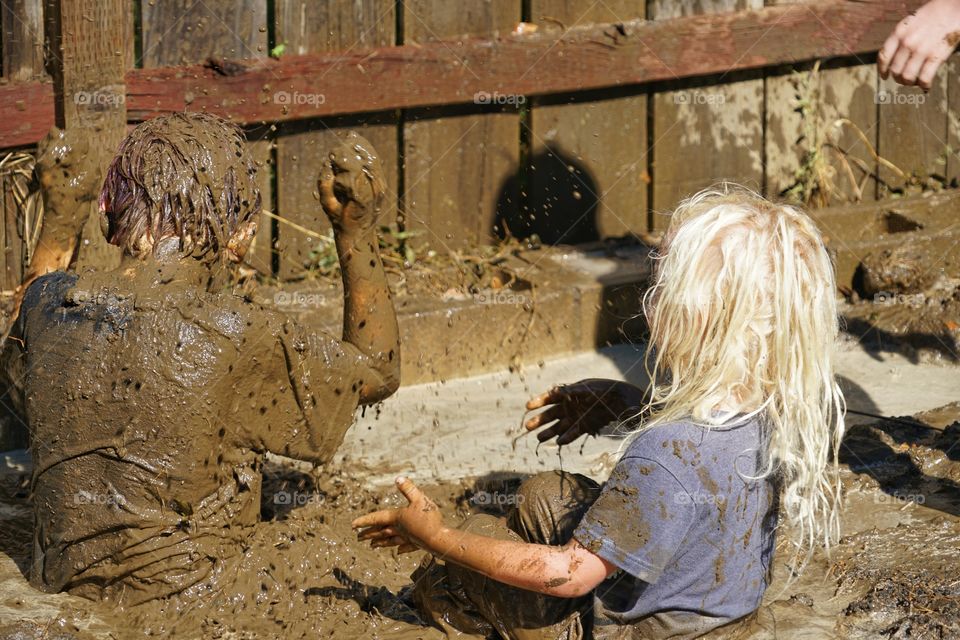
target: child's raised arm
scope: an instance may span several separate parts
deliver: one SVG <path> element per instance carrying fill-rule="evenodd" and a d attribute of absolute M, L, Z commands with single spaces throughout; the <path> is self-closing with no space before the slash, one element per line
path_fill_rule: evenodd
<path fill-rule="evenodd" d="M 332 150 L 322 168 L 318 183 L 321 204 L 332 224 L 341 268 L 345 299 L 342 340 L 357 348 L 371 362 L 371 376 L 365 376 L 359 397 L 360 404 L 371 404 L 390 396 L 399 387 L 400 367 L 399 340 L 397 321 L 379 252 L 375 226 L 379 215 L 385 187 L 379 160 L 371 144 L 353 131 Z"/>
<path fill-rule="evenodd" d="M 361 530 L 357 537 L 361 540 L 370 540 L 373 547 L 398 547 L 401 553 L 422 548 L 447 561 L 461 565 L 502 583 L 556 597 L 573 598 L 588 594 L 618 568 L 589 551 L 574 539 L 562 546 L 541 545 L 491 538 L 445 526 L 438 507 L 407 478 L 397 478 L 397 487 L 410 503 L 406 508 L 378 511 L 356 519 L 351 526 Z"/>

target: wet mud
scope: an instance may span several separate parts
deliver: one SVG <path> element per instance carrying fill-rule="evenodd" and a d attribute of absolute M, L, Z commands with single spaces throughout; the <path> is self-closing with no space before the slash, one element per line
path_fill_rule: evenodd
<path fill-rule="evenodd" d="M 865 255 L 854 278 L 854 290 L 843 312 L 848 331 L 860 337 L 864 343 L 878 348 L 912 351 L 951 361 L 960 361 L 960 264 L 956 257 L 934 250 L 928 243 L 907 243 L 892 249 L 885 249 Z"/>
<path fill-rule="evenodd" d="M 396 556 L 357 544 L 348 524 L 357 514 L 400 504 L 393 489 L 370 489 L 332 468 L 318 473 L 302 463 L 272 457 L 263 467 L 260 508 L 264 521 L 254 539 L 257 546 L 273 548 L 266 565 L 251 546 L 243 548 L 236 565 L 248 574 L 237 591 L 213 595 L 217 604 L 178 608 L 182 603 L 172 598 L 164 606 L 132 607 L 122 610 L 63 594 L 43 595 L 29 588 L 13 562 L 0 568 L 0 619 L 13 620 L 10 611 L 23 612 L 21 627 L 43 628 L 66 637 L 118 637 L 135 637 L 131 629 L 143 629 L 157 636 L 184 637 L 189 629 L 201 629 L 204 637 L 302 637 L 440 639 L 444 634 L 425 624 L 411 605 L 411 576 L 424 554 Z M 829 556 L 818 551 L 801 577 L 788 582 L 790 549 L 780 548 L 774 564 L 774 580 L 755 619 L 734 629 L 719 629 L 706 637 L 736 639 L 799 638 L 960 637 L 960 590 L 955 579 L 960 571 L 960 495 L 957 439 L 960 434 L 960 402 L 917 416 L 870 422 L 852 428 L 844 444 L 842 471 L 844 491 L 844 536 Z M 453 525 L 475 511 L 502 514 L 502 505 L 477 503 L 482 491 L 510 492 L 518 486 L 515 478 L 494 478 L 495 485 L 471 481 L 426 489 Z M 2 509 L 20 516 L 4 520 L 24 533 L 30 529 L 26 474 L 5 474 Z M 4 539 L 3 555 L 22 564 L 30 557 L 21 533 Z M 26 630 L 23 637 L 45 637 Z"/>

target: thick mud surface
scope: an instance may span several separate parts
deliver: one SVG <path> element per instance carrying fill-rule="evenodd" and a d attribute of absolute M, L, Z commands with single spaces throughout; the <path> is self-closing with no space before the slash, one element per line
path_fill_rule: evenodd
<path fill-rule="evenodd" d="M 0 635 L 28 638 L 140 637 L 145 632 L 155 636 L 245 638 L 249 637 L 442 638 L 442 633 L 424 625 L 407 603 L 410 577 L 423 554 L 396 556 L 357 545 L 348 524 L 356 515 L 400 501 L 392 489 L 372 490 L 332 469 L 316 473 L 300 463 L 273 458 L 266 466 L 260 506 L 263 519 L 252 545 L 243 548 L 238 570 L 246 572 L 245 590 L 218 593 L 187 610 L 172 601 L 164 607 L 132 608 L 122 612 L 69 595 L 40 593 L 30 588 L 22 574 L 29 560 L 31 521 L 27 469 L 6 471 L 2 476 L 2 561 L 0 567 Z M 818 552 L 800 578 L 787 583 L 789 550 L 782 547 L 775 563 L 775 580 L 755 621 L 744 630 L 715 632 L 716 638 L 960 638 L 960 495 L 960 407 L 959 403 L 916 416 L 868 423 L 852 428 L 843 448 L 843 473 L 845 492 L 844 537 L 829 556 Z M 427 489 L 451 520 L 491 506 L 476 499 L 478 489 L 507 493 L 516 487 L 516 480 L 494 477 Z M 267 559 L 251 550 L 262 544 L 274 549 Z"/>

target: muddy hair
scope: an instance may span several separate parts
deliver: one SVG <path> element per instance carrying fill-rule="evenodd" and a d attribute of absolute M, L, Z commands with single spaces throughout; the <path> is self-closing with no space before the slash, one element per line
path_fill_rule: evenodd
<path fill-rule="evenodd" d="M 653 417 L 641 429 L 688 418 L 708 428 L 722 425 L 737 413 L 758 416 L 769 441 L 762 477 L 772 478 L 780 489 L 780 510 L 795 542 L 797 569 L 801 569 L 817 546 L 829 547 L 838 540 L 840 491 L 838 453 L 844 430 L 845 402 L 834 373 L 839 325 L 834 268 L 817 226 L 808 215 L 793 206 L 771 202 L 737 185 L 721 184 L 683 201 L 675 211 L 655 261 L 654 285 L 645 293 L 644 310 L 650 329 L 651 354 L 646 365 L 653 385 L 649 407 Z"/>
<path fill-rule="evenodd" d="M 144 257 L 156 249 L 160 240 L 172 237 L 179 238 L 181 253 L 205 260 L 222 258 L 231 239 L 242 225 L 261 211 L 261 196 L 256 181 L 256 164 L 248 152 L 242 132 L 238 127 L 218 117 L 203 113 L 178 113 L 155 118 L 138 125 L 125 137 L 108 169 L 100 196 L 100 206 L 106 216 L 105 236 L 110 243 L 120 247 L 131 256 Z"/>

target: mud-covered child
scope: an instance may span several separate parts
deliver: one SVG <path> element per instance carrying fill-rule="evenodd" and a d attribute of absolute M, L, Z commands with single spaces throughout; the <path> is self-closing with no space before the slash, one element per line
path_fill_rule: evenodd
<path fill-rule="evenodd" d="M 414 600 L 427 619 L 450 633 L 481 637 L 494 633 L 506 638 L 693 638 L 722 627 L 739 625 L 757 609 L 767 586 L 778 516 L 787 523 L 800 563 L 817 546 L 831 543 L 838 536 L 836 451 L 843 432 L 843 399 L 832 373 L 838 325 L 833 269 L 819 232 L 809 217 L 793 207 L 774 204 L 740 188 L 722 186 L 687 199 L 676 210 L 655 261 L 655 278 L 643 304 L 650 331 L 651 386 L 648 393 L 622 382 L 590 380 L 558 388 L 531 401 L 527 408 L 550 407 L 525 423 L 540 438 L 569 442 L 620 416 L 649 411 L 647 420 L 625 440 L 618 463 L 603 486 L 582 475 L 558 472 L 535 475 L 522 485 L 507 519 L 481 514 L 469 517 L 459 529 L 446 526 L 438 510 L 407 478 L 396 481 L 410 506 L 363 515 L 352 524 L 375 546 L 424 549 L 434 556 L 415 576 Z"/>
<path fill-rule="evenodd" d="M 398 387 L 400 362 L 396 319 L 380 258 L 375 226 L 385 188 L 378 159 L 366 140 L 352 133 L 316 168 L 321 205 L 333 226 L 346 291 L 342 339 L 308 328 L 235 292 L 230 285 L 255 232 L 261 208 L 255 165 L 240 130 L 215 116 L 183 113 L 151 119 L 129 132 L 109 166 L 98 197 L 107 241 L 123 249 L 122 264 L 114 272 L 54 273 L 39 277 L 27 290 L 19 320 L 6 346 L 6 359 L 28 427 L 34 465 L 32 491 L 36 526 L 30 580 L 35 587 L 132 605 L 174 594 L 228 594 L 239 567 L 230 560 L 249 553 L 260 516 L 261 468 L 267 451 L 319 464 L 329 460 L 351 424 L 357 407 L 381 401 Z M 79 203 L 97 198 L 97 173 L 72 151 L 70 137 L 54 137 L 39 164 L 48 203 Z"/>

